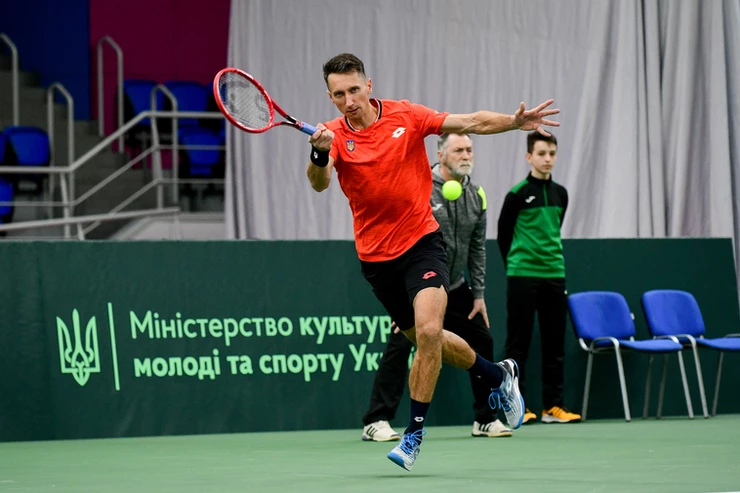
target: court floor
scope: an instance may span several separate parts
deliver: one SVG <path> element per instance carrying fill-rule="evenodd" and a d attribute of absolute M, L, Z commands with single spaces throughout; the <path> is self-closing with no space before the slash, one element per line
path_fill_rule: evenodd
<path fill-rule="evenodd" d="M 666 418 L 633 421 L 599 420 L 578 424 L 525 426 L 511 438 L 486 439 L 470 437 L 469 427 L 430 427 L 413 472 L 407 472 L 385 459 L 393 444 L 361 442 L 360 429 L 342 430 L 35 442 L 0 443 L 0 492 L 110 493 L 271 492 L 514 492 L 518 493 L 643 492 L 698 493 L 740 491 L 740 415 L 724 415 L 709 419 Z"/>

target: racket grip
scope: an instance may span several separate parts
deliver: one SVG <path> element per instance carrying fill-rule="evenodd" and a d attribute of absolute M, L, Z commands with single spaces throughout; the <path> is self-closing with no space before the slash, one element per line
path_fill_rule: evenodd
<path fill-rule="evenodd" d="M 303 122 L 301 122 L 301 127 L 298 129 L 305 133 L 309 135 L 313 135 L 317 130 L 317 128 L 307 123 Z"/>

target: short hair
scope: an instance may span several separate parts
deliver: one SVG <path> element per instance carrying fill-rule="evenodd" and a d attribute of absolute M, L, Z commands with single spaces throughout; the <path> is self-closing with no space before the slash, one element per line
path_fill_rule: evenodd
<path fill-rule="evenodd" d="M 472 144 L 472 137 L 468 134 L 451 132 L 453 133 L 444 133 L 440 134 L 437 140 L 437 150 L 441 152 L 442 155 L 445 155 L 447 149 L 448 143 L 448 139 L 450 135 L 456 135 L 465 136 L 471 139 Z"/>
<path fill-rule="evenodd" d="M 323 65 L 323 75 L 328 88 L 328 76 L 333 73 L 342 74 L 346 74 L 356 72 L 364 78 L 366 77 L 363 62 L 355 55 L 348 53 L 343 53 L 333 57 Z"/>
<path fill-rule="evenodd" d="M 537 131 L 531 131 L 527 136 L 527 152 L 531 154 L 537 141 L 541 141 L 546 142 L 553 144 L 557 147 L 557 140 L 554 135 L 546 136 Z"/>

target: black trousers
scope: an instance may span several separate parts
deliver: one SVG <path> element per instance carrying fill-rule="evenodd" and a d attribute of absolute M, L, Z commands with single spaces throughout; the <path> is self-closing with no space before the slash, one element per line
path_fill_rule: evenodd
<path fill-rule="evenodd" d="M 563 406 L 564 358 L 564 345 L 567 311 L 567 299 L 565 278 L 550 278 L 516 277 L 507 277 L 507 337 L 505 347 L 506 358 L 513 358 L 519 366 L 520 373 L 519 386 L 526 403 L 525 388 L 526 366 L 533 333 L 535 313 L 538 317 L 540 331 L 542 354 L 542 403 L 545 410 L 555 406 Z"/>
<path fill-rule="evenodd" d="M 369 409 L 362 419 L 365 425 L 381 420 L 390 421 L 394 419 L 398 407 L 407 381 L 408 366 L 412 343 L 402 334 L 390 334 L 388 342 L 374 379 Z M 480 312 L 472 320 L 468 320 L 468 315 L 472 311 L 474 298 L 466 283 L 449 292 L 447 309 L 443 328 L 460 336 L 479 354 L 490 361 L 493 361 L 493 340 Z M 474 400 L 473 407 L 476 421 L 485 424 L 495 420 L 495 415 L 487 402 L 492 389 L 483 380 L 471 375 L 470 377 Z"/>

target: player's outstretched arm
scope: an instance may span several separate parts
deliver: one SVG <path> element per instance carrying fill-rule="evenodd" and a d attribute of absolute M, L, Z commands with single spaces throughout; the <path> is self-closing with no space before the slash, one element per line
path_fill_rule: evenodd
<path fill-rule="evenodd" d="M 521 101 L 520 106 L 514 114 L 505 114 L 488 111 L 482 111 L 466 114 L 451 114 L 447 116 L 441 128 L 441 132 L 450 133 L 494 134 L 517 129 L 529 131 L 536 130 L 545 135 L 550 135 L 542 126 L 557 126 L 561 124 L 546 118 L 559 113 L 560 109 L 545 109 L 555 101 L 550 99 L 530 110 L 526 109 L 525 103 Z"/>
<path fill-rule="evenodd" d="M 311 152 L 307 169 L 307 176 L 313 189 L 320 192 L 328 188 L 330 182 L 332 169 L 334 164 L 334 160 L 329 154 L 334 136 L 333 132 L 325 127 L 323 124 L 317 124 L 317 131 L 309 138 L 309 142 L 312 146 Z"/>

